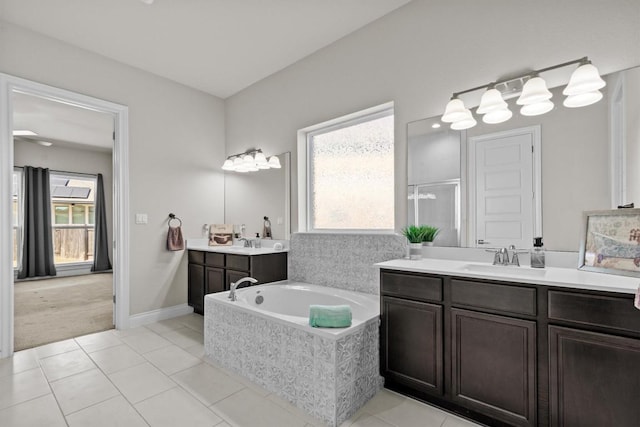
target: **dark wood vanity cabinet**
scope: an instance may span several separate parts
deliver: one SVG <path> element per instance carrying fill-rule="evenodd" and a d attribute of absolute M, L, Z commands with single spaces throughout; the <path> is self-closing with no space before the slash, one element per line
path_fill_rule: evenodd
<path fill-rule="evenodd" d="M 242 278 L 251 276 L 258 280 L 258 284 L 272 282 L 287 279 L 287 252 L 270 254 L 254 255 L 240 255 L 188 250 L 188 304 L 193 307 L 195 313 L 204 314 L 204 298 L 206 294 L 225 291 L 230 289 L 230 284 Z"/>
<path fill-rule="evenodd" d="M 380 345 L 381 373 L 385 378 L 385 387 L 437 405 L 488 425 L 517 426 L 640 426 L 640 311 L 634 308 L 632 295 L 418 273 L 401 272 L 382 269 L 381 274 L 381 314 Z"/>

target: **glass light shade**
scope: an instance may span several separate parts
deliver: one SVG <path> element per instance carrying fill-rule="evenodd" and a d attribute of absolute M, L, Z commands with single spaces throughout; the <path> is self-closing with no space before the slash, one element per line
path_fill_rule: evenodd
<path fill-rule="evenodd" d="M 491 124 L 495 124 L 504 122 L 508 120 L 512 117 L 513 113 L 507 108 L 502 109 L 494 110 L 485 114 L 482 119 L 484 123 Z"/>
<path fill-rule="evenodd" d="M 460 120 L 456 121 L 451 124 L 451 129 L 456 130 L 461 130 L 468 129 L 474 127 L 477 123 L 477 122 L 473 117 L 470 111 L 467 108 L 466 112 L 466 116 Z"/>
<path fill-rule="evenodd" d="M 548 100 L 552 97 L 552 93 L 547 88 L 546 82 L 541 77 L 533 77 L 524 84 L 521 95 L 516 102 L 519 105 L 525 105 L 537 103 L 543 101 Z"/>
<path fill-rule="evenodd" d="M 226 159 L 222 167 L 223 170 L 232 171 L 234 170 L 234 164 L 233 160 L 229 159 Z"/>
<path fill-rule="evenodd" d="M 259 151 L 255 153 L 255 157 L 254 158 L 255 162 L 258 166 L 260 165 L 267 164 L 267 160 L 265 155 L 261 152 Z"/>
<path fill-rule="evenodd" d="M 240 171 L 242 168 L 243 170 L 243 161 L 241 157 L 236 157 L 233 162 L 233 170 L 238 171 Z"/>
<path fill-rule="evenodd" d="M 276 156 L 272 156 L 271 158 L 270 156 L 268 163 L 271 168 L 280 169 L 281 167 L 281 165 L 278 157 Z"/>
<path fill-rule="evenodd" d="M 493 111 L 507 109 L 508 105 L 504 100 L 501 93 L 497 89 L 493 88 L 488 90 L 482 95 L 479 107 L 478 106 L 477 113 L 480 114 L 484 114 L 489 113 Z"/>
<path fill-rule="evenodd" d="M 597 102 L 603 98 L 603 94 L 598 90 L 594 91 L 580 94 L 569 96 L 564 100 L 563 104 L 565 107 L 572 108 L 581 107 L 593 104 Z"/>
<path fill-rule="evenodd" d="M 554 108 L 554 103 L 548 100 L 543 100 L 543 101 L 531 104 L 525 105 L 520 109 L 520 113 L 525 116 L 535 116 L 544 114 L 550 111 Z"/>
<path fill-rule="evenodd" d="M 247 154 L 242 157 L 243 164 L 247 166 L 251 166 L 255 164 L 255 161 L 252 155 L 248 154 Z"/>
<path fill-rule="evenodd" d="M 463 102 L 459 98 L 454 98 L 449 101 L 445 109 L 445 112 L 441 119 L 444 122 L 451 123 L 466 119 L 468 110 L 465 107 Z"/>
<path fill-rule="evenodd" d="M 569 96 L 592 92 L 596 91 L 604 87 L 606 83 L 600 76 L 596 67 L 589 63 L 579 66 L 573 73 L 567 86 L 563 91 L 563 94 Z"/>

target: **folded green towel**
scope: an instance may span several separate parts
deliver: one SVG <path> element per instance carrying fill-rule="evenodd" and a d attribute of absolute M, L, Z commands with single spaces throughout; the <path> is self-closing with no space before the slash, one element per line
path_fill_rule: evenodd
<path fill-rule="evenodd" d="M 309 325 L 313 327 L 338 328 L 351 327 L 352 317 L 351 307 L 348 305 L 336 305 L 332 306 L 324 305 L 310 305 Z"/>

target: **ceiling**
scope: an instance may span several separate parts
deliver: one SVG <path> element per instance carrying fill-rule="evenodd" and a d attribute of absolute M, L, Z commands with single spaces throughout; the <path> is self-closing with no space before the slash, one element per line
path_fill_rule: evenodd
<path fill-rule="evenodd" d="M 0 0 L 0 19 L 29 29 L 217 96 L 225 98 L 286 67 L 409 2 L 411 0 L 155 0 L 151 6 L 140 0 Z"/>

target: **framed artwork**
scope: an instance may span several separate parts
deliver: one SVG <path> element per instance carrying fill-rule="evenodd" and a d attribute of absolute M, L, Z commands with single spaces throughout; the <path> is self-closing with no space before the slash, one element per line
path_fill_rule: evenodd
<path fill-rule="evenodd" d="M 595 211 L 583 212 L 583 231 L 581 241 L 579 259 L 579 269 L 604 273 L 640 277 L 640 209 L 619 209 L 615 210 Z"/>
<path fill-rule="evenodd" d="M 209 246 L 229 246 L 233 245 L 233 224 L 211 224 L 209 228 Z"/>

